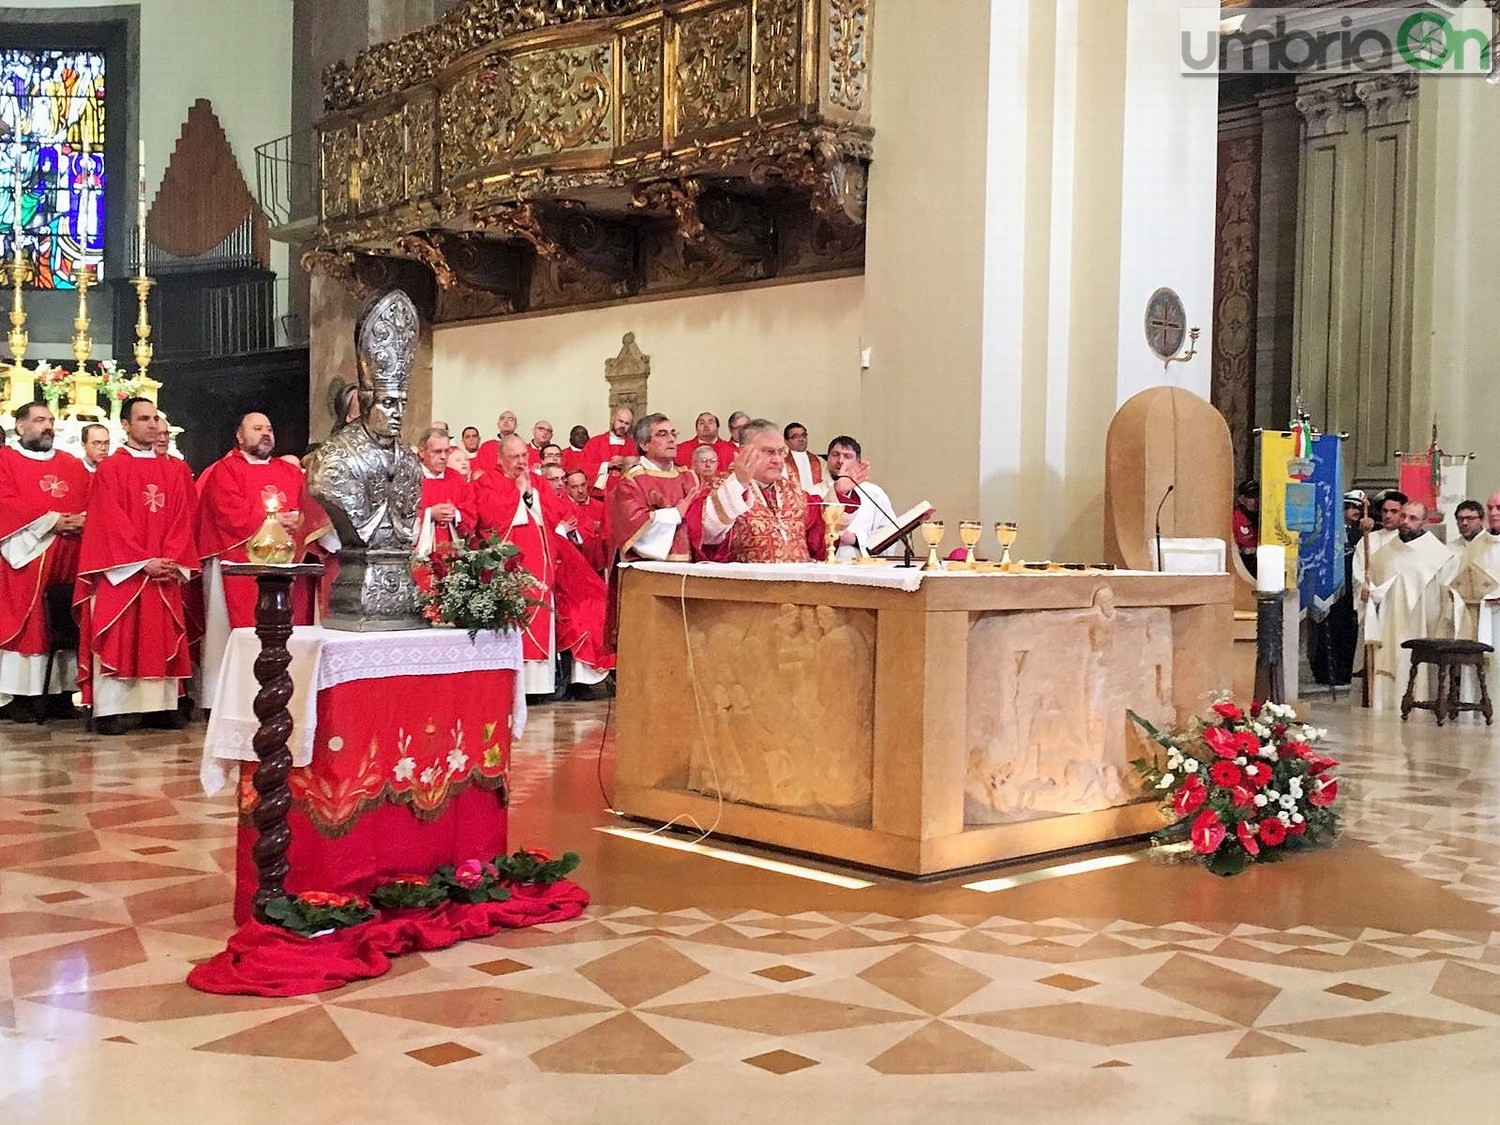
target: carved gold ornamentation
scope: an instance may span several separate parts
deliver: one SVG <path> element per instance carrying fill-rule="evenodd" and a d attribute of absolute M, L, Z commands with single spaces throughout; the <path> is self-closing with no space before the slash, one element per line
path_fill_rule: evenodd
<path fill-rule="evenodd" d="M 564 251 L 558 242 L 545 232 L 534 204 L 528 201 L 490 214 L 473 216 L 473 226 L 480 231 L 494 230 L 504 236 L 525 241 L 542 259 L 555 260 L 564 258 Z"/>
<path fill-rule="evenodd" d="M 404 114 L 398 111 L 359 123 L 359 145 L 361 158 L 358 209 L 362 211 L 380 210 L 401 200 L 406 196 L 404 176 L 405 156 L 405 127 Z"/>
<path fill-rule="evenodd" d="M 800 24 L 801 0 L 760 0 L 755 9 L 756 31 L 756 54 L 754 65 L 755 112 L 761 113 L 795 106 L 798 93 L 798 60 L 801 47 Z"/>
<path fill-rule="evenodd" d="M 464 75 L 441 95 L 444 184 L 497 164 L 534 157 L 607 146 L 613 143 L 611 114 L 612 48 L 606 44 L 574 48 L 537 50 L 506 58 L 499 57 Z"/>
<path fill-rule="evenodd" d="M 703 237 L 704 229 L 698 210 L 698 200 L 702 186 L 695 180 L 682 181 L 662 181 L 639 185 L 633 192 L 632 205 L 639 209 L 657 210 L 665 209 L 672 211 L 680 236 L 689 241 L 697 241 Z"/>
<path fill-rule="evenodd" d="M 426 234 L 417 233 L 402 236 L 396 240 L 394 248 L 397 254 L 420 262 L 431 270 L 440 287 L 444 290 L 454 288 L 459 282 L 440 247 Z"/>
<path fill-rule="evenodd" d="M 429 81 L 437 74 L 462 57 L 504 38 L 549 27 L 631 14 L 661 4 L 661 0 L 464 0 L 438 21 L 407 36 L 372 47 L 358 55 L 352 64 L 339 61 L 324 72 L 323 80 L 326 108 L 332 111 L 349 109 Z"/>
<path fill-rule="evenodd" d="M 659 24 L 626 35 L 622 38 L 621 97 L 621 144 L 632 144 L 648 141 L 660 141 L 662 129 L 662 33 Z"/>
<path fill-rule="evenodd" d="M 405 105 L 405 157 L 403 163 L 406 182 L 406 192 L 409 197 L 430 194 L 436 190 L 434 162 L 437 131 L 435 98 L 424 95 L 409 102 Z"/>
<path fill-rule="evenodd" d="M 343 217 L 348 212 L 351 163 L 354 151 L 354 133 L 352 128 L 339 128 L 323 132 L 320 141 L 322 169 L 321 183 L 322 213 L 325 219 L 335 219 Z"/>
<path fill-rule="evenodd" d="M 678 132 L 689 132 L 721 126 L 748 115 L 750 32 L 749 14 L 747 8 L 737 7 L 684 16 L 678 24 L 676 77 L 678 88 Z"/>
<path fill-rule="evenodd" d="M 863 108 L 866 84 L 867 60 L 866 44 L 868 9 L 867 0 L 831 0 L 828 12 L 828 46 L 829 62 L 828 95 L 830 101 L 852 112 L 858 112 Z"/>

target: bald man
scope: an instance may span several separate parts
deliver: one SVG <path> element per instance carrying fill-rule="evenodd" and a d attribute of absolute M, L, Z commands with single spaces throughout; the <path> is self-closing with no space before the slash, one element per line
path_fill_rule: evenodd
<path fill-rule="evenodd" d="M 627 406 L 621 406 L 612 411 L 609 430 L 588 440 L 579 456 L 578 465 L 590 478 L 591 495 L 603 500 L 612 483 L 618 483 L 626 469 L 625 458 L 638 456 L 638 450 L 631 433 L 634 423 L 634 412 Z"/>
<path fill-rule="evenodd" d="M 535 469 L 543 462 L 543 454 L 547 447 L 552 444 L 554 429 L 550 421 L 540 420 L 533 424 L 532 436 L 527 448 L 528 464 L 530 468 Z"/>
<path fill-rule="evenodd" d="M 602 681 L 613 666 L 613 657 L 604 646 L 605 585 L 569 537 L 577 530 L 577 517 L 566 500 L 542 484 L 528 469 L 526 442 L 513 434 L 500 442 L 498 469 L 482 477 L 475 489 L 479 535 L 492 534 L 518 548 L 520 563 L 536 580 L 536 603 L 523 630 L 523 688 L 528 695 L 561 698 L 573 684 L 588 686 Z M 557 676 L 558 653 L 571 653 L 570 667 L 560 683 Z"/>
<path fill-rule="evenodd" d="M 514 412 L 505 409 L 497 417 L 497 435 L 495 439 L 489 440 L 480 445 L 472 457 L 471 464 L 477 472 L 490 472 L 495 470 L 498 464 L 501 443 L 508 437 L 515 435 L 518 423 L 518 419 Z"/>
<path fill-rule="evenodd" d="M 1363 607 L 1363 636 L 1365 644 L 1374 646 L 1370 698 L 1372 710 L 1396 711 L 1406 690 L 1411 668 L 1411 653 L 1401 646 L 1408 640 L 1439 637 L 1450 600 L 1447 587 L 1459 563 L 1446 546 L 1427 530 L 1428 507 L 1417 500 L 1404 503 L 1396 536 L 1372 556 L 1365 587 L 1359 594 Z"/>
<path fill-rule="evenodd" d="M 230 629 L 253 626 L 257 589 L 254 578 L 223 576 L 218 565 L 223 561 L 247 562 L 246 544 L 271 512 L 294 539 L 299 562 L 310 544 L 324 538 L 326 549 L 337 549 L 330 522 L 308 495 L 301 467 L 274 456 L 275 434 L 269 417 L 255 412 L 244 415 L 237 429 L 234 448 L 199 477 L 195 538 L 203 569 L 205 613 L 203 663 L 203 704 L 212 707 L 220 668 Z M 316 580 L 300 579 L 294 586 L 294 624 L 313 624 Z"/>

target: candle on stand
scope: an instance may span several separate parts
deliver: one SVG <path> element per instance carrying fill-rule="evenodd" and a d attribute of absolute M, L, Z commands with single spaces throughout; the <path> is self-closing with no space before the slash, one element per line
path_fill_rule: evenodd
<path fill-rule="evenodd" d="M 140 139 L 138 146 L 138 276 L 146 277 L 146 228 L 147 206 L 146 167 L 145 147 L 144 140 Z"/>
<path fill-rule="evenodd" d="M 1263 545 L 1256 548 L 1256 592 L 1262 593 L 1280 594 L 1286 589 L 1286 549 L 1279 545 Z"/>
<path fill-rule="evenodd" d="M 14 188 L 13 192 L 14 210 L 12 230 L 17 240 L 16 245 L 19 251 L 19 240 L 22 230 L 22 206 L 24 191 L 23 177 L 21 163 L 21 150 L 18 145 L 12 148 Z"/>

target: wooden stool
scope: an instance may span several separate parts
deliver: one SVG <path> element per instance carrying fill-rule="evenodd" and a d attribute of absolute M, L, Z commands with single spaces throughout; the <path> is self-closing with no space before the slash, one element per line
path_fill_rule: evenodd
<path fill-rule="evenodd" d="M 1487 691 L 1486 674 L 1487 657 L 1494 649 L 1489 645 L 1474 641 L 1443 639 L 1414 639 L 1403 642 L 1402 647 L 1411 652 L 1411 669 L 1407 688 L 1401 704 L 1401 717 L 1404 722 L 1413 709 L 1433 710 L 1438 725 L 1464 711 L 1476 711 L 1482 714 L 1487 725 L 1492 725 L 1492 705 Z M 1419 702 L 1413 698 L 1419 669 L 1425 664 L 1435 665 L 1438 682 L 1437 699 Z M 1461 672 L 1464 667 L 1474 668 L 1477 676 L 1480 698 L 1477 703 L 1461 701 Z"/>

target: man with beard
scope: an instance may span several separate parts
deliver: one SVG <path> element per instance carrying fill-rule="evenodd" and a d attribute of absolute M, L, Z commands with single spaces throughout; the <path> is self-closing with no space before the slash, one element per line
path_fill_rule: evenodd
<path fill-rule="evenodd" d="M 155 454 L 159 414 L 150 399 L 129 398 L 121 407 L 126 442 L 98 468 L 90 491 L 88 516 L 82 537 L 74 604 L 80 627 L 79 682 L 85 704 L 93 708 L 96 730 L 107 735 L 120 734 L 140 724 L 179 730 L 186 722 L 178 708 L 182 684 L 192 673 L 183 603 L 183 585 L 200 566 L 193 535 L 197 496 L 191 475 L 183 461 Z"/>
<path fill-rule="evenodd" d="M 80 436 L 84 456 L 82 460 L 84 467 L 90 474 L 94 473 L 98 466 L 110 453 L 110 436 L 108 428 L 98 423 L 90 423 L 81 430 Z"/>
<path fill-rule="evenodd" d="M 1474 640 L 1500 648 L 1500 572 L 1500 491 L 1489 496 L 1484 507 L 1484 527 L 1462 546 L 1455 573 L 1447 585 L 1453 601 L 1454 635 L 1459 639 Z M 1500 663 L 1494 654 L 1490 656 L 1487 677 L 1500 671 Z M 1500 681 L 1489 679 L 1491 685 Z"/>
<path fill-rule="evenodd" d="M 20 407 L 15 414 L 16 447 L 0 447 L 0 705 L 7 716 L 18 721 L 34 721 L 49 713 L 66 714 L 76 671 L 71 654 L 59 654 L 49 683 L 46 667 L 52 640 L 47 621 L 48 591 L 60 585 L 70 589 L 76 576 L 79 547 L 92 478 L 82 462 L 68 453 L 54 449 L 54 417 L 45 404 L 35 402 Z"/>
<path fill-rule="evenodd" d="M 195 536 L 202 565 L 204 600 L 203 705 L 213 707 L 218 675 L 231 629 L 254 626 L 258 590 L 255 578 L 223 575 L 222 562 L 248 562 L 247 544 L 272 513 L 296 544 L 295 561 L 302 561 L 308 546 L 331 532 L 331 525 L 309 496 L 301 467 L 274 455 L 276 434 L 267 415 L 255 412 L 243 415 L 235 434 L 235 447 L 204 471 L 197 482 L 198 498 Z M 317 594 L 317 579 L 305 578 L 293 582 L 293 624 L 312 625 Z"/>
<path fill-rule="evenodd" d="M 1410 652 L 1402 647 L 1406 640 L 1437 637 L 1449 598 L 1447 586 L 1459 563 L 1444 544 L 1426 530 L 1428 511 L 1425 504 L 1415 501 L 1404 504 L 1397 536 L 1372 557 L 1366 587 L 1360 595 L 1365 607 L 1363 634 L 1365 643 L 1374 645 L 1373 676 L 1369 694 L 1373 711 L 1398 709 L 1410 674 Z"/>
<path fill-rule="evenodd" d="M 1458 535 L 1457 539 L 1448 541 L 1450 548 L 1457 554 L 1462 554 L 1467 544 L 1473 541 L 1486 528 L 1486 511 L 1484 506 L 1475 500 L 1465 500 L 1456 506 L 1454 516 L 1455 524 Z"/>
<path fill-rule="evenodd" d="M 541 484 L 528 469 L 526 443 L 514 434 L 501 444 L 499 470 L 486 475 L 475 489 L 479 534 L 493 534 L 518 548 L 521 565 L 537 580 L 536 604 L 523 630 L 523 683 L 526 694 L 559 698 L 571 684 L 589 686 L 605 679 L 614 661 L 604 648 L 605 586 L 573 543 L 566 538 L 576 522 L 563 500 Z M 571 671 L 561 684 L 557 677 L 557 655 L 564 650 L 572 654 Z"/>
<path fill-rule="evenodd" d="M 637 445 L 630 435 L 634 420 L 633 411 L 627 406 L 620 406 L 612 412 L 610 426 L 606 432 L 588 440 L 581 454 L 579 466 L 590 476 L 592 494 L 597 498 L 604 499 L 607 485 L 612 477 L 618 480 L 624 471 L 626 457 L 637 456 Z"/>

